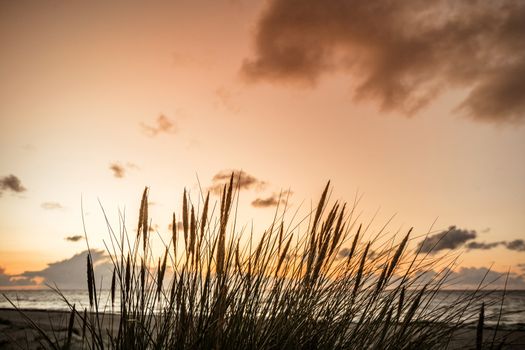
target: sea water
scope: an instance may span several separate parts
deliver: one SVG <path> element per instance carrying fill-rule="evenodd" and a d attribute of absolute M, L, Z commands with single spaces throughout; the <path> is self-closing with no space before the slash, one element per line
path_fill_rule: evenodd
<path fill-rule="evenodd" d="M 469 308 L 474 311 L 464 315 L 471 322 L 475 322 L 481 302 L 485 302 L 486 325 L 493 325 L 498 322 L 498 316 L 502 307 L 501 317 L 499 321 L 501 325 L 525 327 L 525 290 L 506 291 L 502 303 L 503 291 L 496 291 L 488 293 L 484 292 L 482 296 L 478 296 Z M 5 295 L 19 308 L 26 309 L 61 310 L 71 310 L 64 298 L 71 304 L 75 304 L 77 311 L 89 307 L 89 297 L 86 290 L 62 290 L 63 297 L 53 290 L 5 290 L 0 292 Z M 457 290 L 442 290 L 437 293 L 426 306 L 426 310 L 434 310 L 438 308 L 453 308 L 456 300 L 469 295 L 473 291 Z M 99 309 L 110 312 L 117 311 L 119 302 L 118 297 L 115 301 L 115 310 L 112 309 L 109 291 L 103 290 L 98 293 Z M 6 298 L 0 294 L 0 308 L 13 308 Z"/>

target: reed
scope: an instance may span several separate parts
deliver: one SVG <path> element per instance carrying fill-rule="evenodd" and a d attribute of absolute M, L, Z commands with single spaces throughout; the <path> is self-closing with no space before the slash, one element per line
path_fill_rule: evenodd
<path fill-rule="evenodd" d="M 361 244 L 366 231 L 353 215 L 355 208 L 348 210 L 345 203 L 329 204 L 330 182 L 324 189 L 305 230 L 299 225 L 285 225 L 281 215 L 277 215 L 257 241 L 253 232 L 237 231 L 232 207 L 238 192 L 236 185 L 240 182 L 233 173 L 229 182 L 223 187 L 218 211 L 211 209 L 209 194 L 199 197 L 202 202 L 192 203 L 185 189 L 182 198 L 182 228 L 185 246 L 181 247 L 175 212 L 172 217 L 172 231 L 160 257 L 154 257 L 149 231 L 148 206 L 148 188 L 143 191 L 136 237 L 129 237 L 124 229 L 120 234 L 110 233 L 109 254 L 114 265 L 111 283 L 111 305 L 118 318 L 117 326 L 109 328 L 104 306 L 99 302 L 91 254 L 87 255 L 87 276 L 90 311 L 79 312 L 65 297 L 71 312 L 82 320 L 82 339 L 87 349 L 278 349 L 443 349 L 455 332 L 466 324 L 480 295 L 472 294 L 456 301 L 452 308 L 432 307 L 430 302 L 445 285 L 447 268 L 429 281 L 421 278 L 422 271 L 447 263 L 409 250 L 411 229 L 400 242 L 380 243 L 377 235 Z M 480 322 L 484 316 L 482 306 Z"/>
<path fill-rule="evenodd" d="M 485 307 L 484 303 L 482 303 L 480 309 L 477 327 L 476 330 L 476 348 L 477 350 L 481 350 L 483 346 L 483 333 L 485 313 Z"/>

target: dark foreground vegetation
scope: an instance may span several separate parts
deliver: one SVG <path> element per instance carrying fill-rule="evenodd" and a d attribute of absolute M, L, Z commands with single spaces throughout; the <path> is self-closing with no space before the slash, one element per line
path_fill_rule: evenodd
<path fill-rule="evenodd" d="M 87 277 L 90 306 L 80 310 L 63 297 L 70 309 L 69 322 L 59 333 L 46 331 L 28 315 L 27 319 L 39 334 L 35 339 L 45 348 L 126 349 L 442 349 L 455 346 L 453 338 L 470 327 L 471 340 L 466 348 L 498 348 L 506 340 L 498 336 L 497 325 L 489 337 L 484 333 L 485 309 L 480 300 L 484 292 L 467 293 L 444 305 L 430 303 L 444 286 L 454 261 L 453 257 L 436 259 L 417 251 L 410 250 L 411 230 L 386 240 L 383 230 L 370 234 L 367 226 L 360 223 L 354 208 L 338 202 L 329 205 L 330 187 L 326 186 L 317 205 L 306 218 L 295 223 L 284 222 L 285 208 L 278 208 L 274 220 L 264 232 L 256 233 L 237 227 L 235 207 L 238 180 L 232 175 L 229 183 L 224 186 L 219 203 L 212 205 L 208 196 L 201 196 L 194 204 L 184 192 L 180 218 L 174 214 L 170 241 L 162 242 L 161 254 L 155 254 L 160 236 L 152 237 L 148 211 L 148 189 L 143 193 L 136 235 L 128 232 L 123 224 L 117 232 L 108 224 L 110 238 L 106 245 L 114 267 L 112 280 L 100 287 L 90 254 L 87 258 Z M 110 289 L 109 298 L 101 298 L 101 288 Z M 425 272 L 432 269 L 440 272 L 429 277 Z"/>

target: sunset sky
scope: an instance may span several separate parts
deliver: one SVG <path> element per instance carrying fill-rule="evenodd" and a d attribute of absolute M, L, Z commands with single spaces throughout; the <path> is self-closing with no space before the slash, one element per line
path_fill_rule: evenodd
<path fill-rule="evenodd" d="M 454 226 L 442 251 L 462 250 L 460 271 L 478 273 L 493 263 L 496 271 L 511 269 L 514 287 L 525 287 L 525 1 L 393 1 L 249 0 L 142 1 L 0 1 L 0 287 L 12 287 L 28 276 L 48 277 L 49 263 L 73 261 L 75 255 L 87 249 L 83 237 L 81 201 L 91 246 L 103 249 L 107 231 L 99 201 L 117 229 L 119 210 L 125 211 L 129 227 L 135 227 L 140 197 L 145 186 L 150 186 L 151 217 L 160 234 L 167 236 L 172 211 L 179 212 L 184 187 L 197 199 L 199 185 L 205 190 L 217 184 L 219 176 L 242 168 L 249 181 L 241 188 L 239 224 L 263 229 L 273 216 L 279 191 L 290 191 L 290 209 L 307 213 L 329 179 L 333 185 L 332 199 L 351 201 L 362 195 L 359 208 L 365 223 L 379 210 L 374 222 L 379 228 L 395 213 L 387 234 L 415 229 L 415 236 L 436 235 Z M 412 249 L 421 241 L 413 239 Z"/>

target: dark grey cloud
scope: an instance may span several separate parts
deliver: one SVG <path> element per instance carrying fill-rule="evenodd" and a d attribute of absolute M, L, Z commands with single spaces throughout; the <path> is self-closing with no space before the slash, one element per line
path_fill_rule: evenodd
<path fill-rule="evenodd" d="M 273 193 L 271 196 L 262 198 L 257 198 L 253 201 L 251 203 L 252 206 L 257 208 L 261 208 L 274 207 L 280 204 L 282 204 L 282 205 L 286 204 L 287 199 L 292 193 L 288 191 L 280 193 Z"/>
<path fill-rule="evenodd" d="M 83 237 L 85 236 L 79 235 L 72 235 L 74 236 L 69 236 L 65 237 L 65 240 L 72 242 L 77 242 L 85 238 Z"/>
<path fill-rule="evenodd" d="M 323 75 L 336 72 L 347 74 L 354 91 L 354 99 L 371 99 L 378 102 L 382 110 L 397 110 L 410 115 L 434 100 L 443 90 L 451 87 L 464 89 L 469 93 L 456 109 L 477 121 L 516 123 L 525 121 L 525 19 L 525 2 L 513 0 L 489 1 L 408 0 L 404 1 L 314 0 L 270 0 L 258 21 L 254 45 L 254 55 L 243 62 L 241 72 L 250 81 L 267 80 L 275 82 L 294 82 L 314 86 Z"/>
<path fill-rule="evenodd" d="M 45 202 L 41 203 L 41 208 L 48 210 L 64 209 L 63 208 L 63 206 L 58 202 Z"/>
<path fill-rule="evenodd" d="M 525 252 L 525 241 L 521 239 L 517 239 L 512 241 L 505 241 L 486 243 L 473 241 L 466 244 L 466 248 L 471 249 L 479 249 L 486 250 L 494 248 L 500 246 L 502 246 L 509 250 L 512 250 L 520 252 Z"/>
<path fill-rule="evenodd" d="M 509 242 L 504 242 L 505 245 L 507 249 L 516 251 L 523 252 L 525 251 L 525 241 L 521 239 L 517 239 Z"/>
<path fill-rule="evenodd" d="M 465 246 L 467 249 L 472 250 L 478 249 L 483 250 L 488 250 L 496 247 L 502 244 L 504 244 L 504 242 L 493 242 L 489 243 L 472 241 L 473 242 L 468 242 Z"/>
<path fill-rule="evenodd" d="M 473 230 L 464 230 L 456 228 L 456 226 L 451 226 L 447 231 L 443 231 L 439 233 L 429 236 L 424 240 L 419 243 L 418 248 L 423 253 L 429 253 L 433 254 L 445 249 L 455 249 L 459 247 L 468 241 L 477 238 L 477 233 Z"/>
<path fill-rule="evenodd" d="M 261 190 L 265 188 L 266 182 L 258 179 L 254 176 L 247 173 L 243 171 L 237 170 L 223 170 L 214 175 L 212 179 L 212 185 L 208 189 L 212 192 L 219 194 L 222 192 L 224 185 L 229 183 L 232 172 L 234 175 L 234 188 L 238 188 L 241 190 L 251 190 L 249 189 Z"/>
<path fill-rule="evenodd" d="M 22 184 L 20 180 L 16 175 L 10 174 L 10 175 L 0 178 L 0 196 L 2 195 L 4 191 L 9 191 L 17 193 L 21 193 L 26 191 L 26 189 Z"/>
<path fill-rule="evenodd" d="M 153 126 L 143 123 L 140 124 L 143 132 L 149 136 L 153 137 L 159 134 L 164 133 L 176 133 L 176 128 L 174 122 L 162 114 L 155 120 L 155 124 Z"/>
<path fill-rule="evenodd" d="M 521 252 L 525 252 L 525 241 L 521 239 L 517 239 L 512 241 L 484 242 L 473 241 L 478 235 L 475 230 L 465 230 L 459 229 L 455 226 L 450 226 L 448 230 L 430 236 L 418 243 L 418 249 L 421 249 L 421 253 L 429 253 L 434 254 L 445 249 L 455 249 L 463 246 L 469 250 L 487 250 L 502 246 L 507 249 Z"/>

